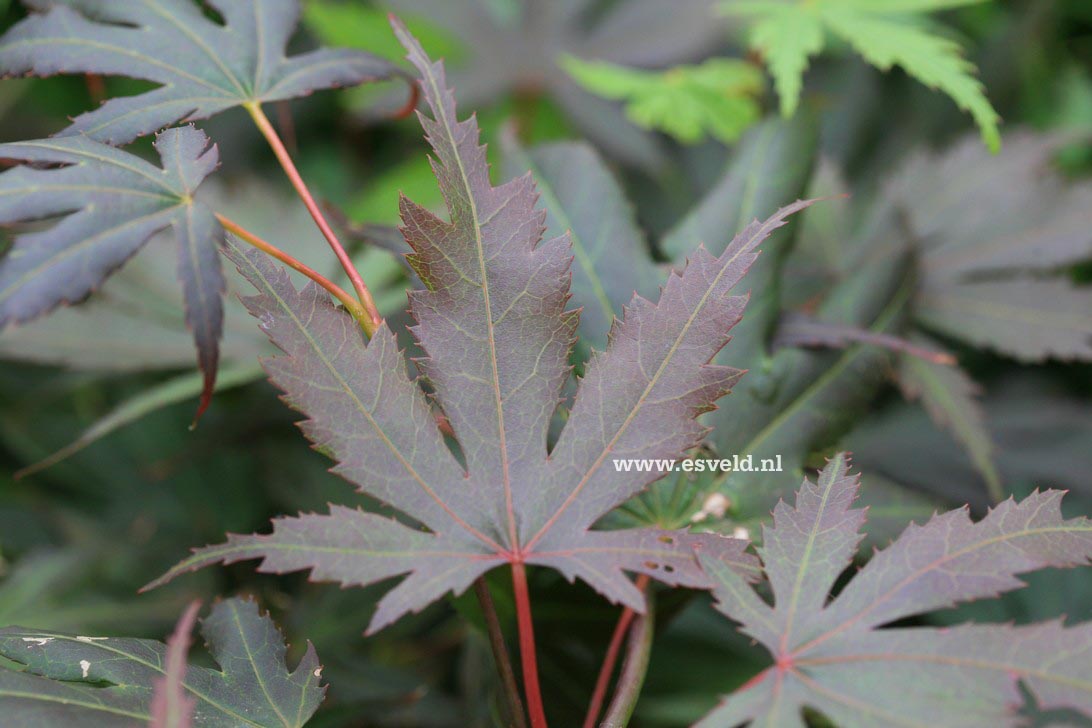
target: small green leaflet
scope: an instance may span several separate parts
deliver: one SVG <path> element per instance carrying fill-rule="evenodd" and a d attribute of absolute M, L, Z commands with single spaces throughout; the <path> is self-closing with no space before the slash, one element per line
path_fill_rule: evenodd
<path fill-rule="evenodd" d="M 976 4 L 986 0 L 726 0 L 720 7 L 724 14 L 751 19 L 750 45 L 764 55 L 780 97 L 782 112 L 787 116 L 796 112 L 802 89 L 802 78 L 811 57 L 824 50 L 828 33 L 846 42 L 871 64 L 885 72 L 897 65 L 926 86 L 945 92 L 962 109 L 970 113 L 978 125 L 986 145 L 995 152 L 1001 148 L 999 117 L 987 98 L 981 83 L 975 76 L 975 66 L 963 57 L 960 44 L 929 30 L 925 13 Z"/>
<path fill-rule="evenodd" d="M 81 134 L 116 146 L 184 120 L 203 119 L 237 106 L 295 98 L 322 89 L 391 78 L 400 73 L 392 63 L 373 55 L 355 50 L 321 49 L 289 58 L 285 48 L 298 23 L 299 0 L 210 0 L 208 4 L 225 20 L 223 25 L 210 20 L 195 0 L 23 0 L 32 9 L 42 11 L 18 23 L 0 39 L 0 71 L 10 75 L 23 74 L 89 73 L 128 76 L 160 84 L 160 88 L 133 96 L 110 99 L 98 109 L 78 116 L 64 133 Z"/>
<path fill-rule="evenodd" d="M 717 57 L 698 65 L 682 65 L 660 72 L 633 69 L 602 61 L 586 61 L 567 54 L 560 59 L 560 64 L 583 88 L 606 98 L 626 101 L 626 115 L 636 124 L 647 129 L 660 130 L 685 143 L 698 143 L 708 135 L 727 144 L 737 141 L 742 133 L 759 119 L 761 111 L 756 97 L 763 91 L 764 83 L 760 71 L 748 62 Z"/>
<path fill-rule="evenodd" d="M 0 628 L 0 655 L 24 666 L 22 673 L 0 668 L 0 706 L 6 727 L 68 726 L 72 728 L 143 727 L 152 719 L 157 684 L 168 677 L 168 646 L 154 640 L 81 636 L 16 627 Z M 309 720 L 323 700 L 325 688 L 320 686 L 322 668 L 311 645 L 294 671 L 285 664 L 286 647 L 282 635 L 269 617 L 261 615 L 255 602 L 234 598 L 216 604 L 200 629 L 219 670 L 189 665 L 180 685 L 186 700 L 193 702 L 192 727 L 197 728 L 299 728 Z"/>
<path fill-rule="evenodd" d="M 0 261 L 0 327 L 29 321 L 64 303 L 78 303 L 99 287 L 103 280 L 130 259 L 156 233 L 172 227 L 178 246 L 177 267 L 186 305 L 186 323 L 192 330 L 205 383 L 199 413 L 207 408 L 215 382 L 223 320 L 224 279 L 218 254 L 223 232 L 211 209 L 194 199 L 195 190 L 218 165 L 218 153 L 203 132 L 188 126 L 164 131 L 154 143 L 163 165 L 162 169 L 134 155 L 78 135 L 0 145 L 0 156 L 28 163 L 0 173 L 0 224 L 28 222 L 64 214 L 64 219 L 46 229 L 17 236 L 10 250 Z M 30 165 L 62 165 L 41 169 Z"/>
<path fill-rule="evenodd" d="M 530 174 L 493 188 L 475 120 L 459 121 L 441 63 L 432 63 L 397 20 L 394 27 L 422 76 L 422 91 L 433 116 L 420 115 L 435 156 L 434 168 L 452 219 L 446 221 L 407 200 L 402 201 L 403 232 L 414 251 L 408 259 L 427 289 L 411 292 L 412 330 L 427 356 L 417 361 L 455 435 L 463 459 L 455 458 L 438 428 L 430 399 L 410 377 L 391 328 L 383 324 L 368 343 L 352 320 L 312 284 L 298 291 L 282 272 L 252 250 L 231 257 L 260 292 L 246 303 L 284 355 L 265 361 L 268 373 L 292 406 L 306 413 L 304 434 L 339 463 L 333 471 L 425 527 L 416 529 L 373 513 L 336 506 L 330 512 L 276 520 L 272 535 L 230 536 L 226 544 L 200 549 L 154 584 L 209 564 L 261 558 L 261 570 L 277 573 L 307 569 L 315 579 L 360 586 L 409 574 L 380 601 L 368 630 L 376 630 L 450 592 L 460 593 L 485 572 L 505 564 L 545 566 L 586 582 L 610 599 L 643 612 L 645 599 L 626 573 L 641 573 L 671 585 L 706 586 L 693 554 L 693 544 L 721 537 L 646 529 L 592 530 L 605 514 L 648 486 L 661 474 L 623 471 L 613 466 L 614 457 L 671 458 L 693 447 L 707 431 L 694 419 L 730 390 L 742 372 L 709 363 L 741 316 L 745 298 L 729 295 L 756 257 L 755 247 L 808 202 L 791 204 L 763 223 L 751 222 L 718 257 L 699 247 L 683 271 L 669 275 L 657 304 L 635 295 L 613 328 L 606 351 L 593 354 L 558 442 L 547 452 L 547 433 L 566 380 L 579 314 L 567 310 L 572 246 L 566 237 L 543 240 L 545 212 L 535 210 L 536 196 Z M 737 567 L 744 576 L 756 568 L 744 541 L 728 539 L 724 549 L 737 551 Z"/>
<path fill-rule="evenodd" d="M 703 728 L 730 728 L 743 724 L 782 728 L 805 727 L 803 709 L 815 710 L 841 728 L 951 725 L 953 715 L 967 728 L 993 728 L 1022 724 L 1016 709 L 1024 702 L 1017 682 L 1028 688 L 1043 709 L 1073 709 L 1092 717 L 1092 623 L 1065 626 L 1060 620 L 1023 626 L 968 624 L 948 629 L 880 627 L 906 618 L 1023 587 L 1016 575 L 1044 568 L 1086 565 L 1092 556 L 1092 522 L 1084 518 L 1062 519 L 1060 491 L 1036 492 L 1021 502 L 1005 501 L 975 524 L 964 509 L 936 515 L 922 526 L 912 524 L 894 543 L 874 556 L 832 600 L 829 593 L 856 553 L 867 511 L 851 507 L 858 494 L 859 477 L 850 475 L 848 459 L 841 454 L 830 461 L 815 485 L 805 480 L 793 508 L 781 501 L 774 510 L 773 527 L 763 527 L 763 544 L 759 550 L 774 598 L 772 606 L 712 552 L 699 553 L 700 562 L 714 582 L 715 606 L 770 652 L 775 664 L 749 681 L 699 724 Z"/>

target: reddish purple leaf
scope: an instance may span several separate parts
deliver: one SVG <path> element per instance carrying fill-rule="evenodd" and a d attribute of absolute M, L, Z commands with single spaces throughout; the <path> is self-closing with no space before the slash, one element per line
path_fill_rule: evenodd
<path fill-rule="evenodd" d="M 159 88 L 141 94 L 110 99 L 99 108 L 78 116 L 66 133 L 84 135 L 116 146 L 184 120 L 199 120 L 238 106 L 289 99 L 309 94 L 315 90 L 391 78 L 401 72 L 387 60 L 359 51 L 327 48 L 289 57 L 285 50 L 299 20 L 299 0 L 210 0 L 210 4 L 224 20 L 224 25 L 211 20 L 195 0 L 144 0 L 135 3 L 112 0 L 23 0 L 34 9 L 41 10 L 13 26 L 0 40 L 0 70 L 7 74 L 86 73 L 127 76 L 159 84 Z"/>
<path fill-rule="evenodd" d="M 858 492 L 858 478 L 849 476 L 847 458 L 841 454 L 828 464 L 815 485 L 805 480 L 794 507 L 778 503 L 772 527 L 765 527 L 760 554 L 771 583 L 774 604 L 767 604 L 715 551 L 700 554 L 701 563 L 712 579 L 718 608 L 770 652 L 775 664 L 748 682 L 701 722 L 700 726 L 804 726 L 803 708 L 815 709 L 837 725 L 849 728 L 882 725 L 949 725 L 956 715 L 961 726 L 989 728 L 1020 724 L 1015 709 L 1024 702 L 1017 684 L 1022 681 L 1044 709 L 1066 708 L 1092 714 L 1092 622 L 1069 627 L 1055 621 L 1018 627 L 1006 625 L 965 625 L 951 629 L 880 628 L 897 620 L 1023 587 L 1016 575 L 1043 568 L 1085 565 L 1092 556 L 1092 522 L 1084 518 L 1062 519 L 1059 492 L 1036 493 L 1021 502 L 1005 501 L 975 524 L 964 509 L 936 516 L 923 526 L 912 525 L 891 546 L 879 553 L 831 600 L 829 594 L 855 553 L 866 511 L 851 508 Z"/>
<path fill-rule="evenodd" d="M 222 330 L 224 281 L 219 252 L 223 232 L 210 207 L 194 199 L 197 188 L 219 163 L 218 151 L 203 132 L 190 126 L 163 131 L 154 142 L 162 162 L 162 169 L 128 152 L 78 136 L 0 144 L 0 156 L 27 163 L 0 174 L 0 224 L 64 216 L 60 222 L 38 231 L 19 235 L 0 263 L 0 327 L 26 322 L 63 304 L 81 301 L 135 254 L 156 234 L 170 226 L 179 245 L 178 268 L 186 305 L 186 322 L 193 333 L 205 385 L 198 416 L 207 407 L 215 381 Z"/>
<path fill-rule="evenodd" d="M 435 153 L 434 168 L 451 215 L 448 222 L 403 199 L 404 234 L 414 251 L 409 260 L 427 289 L 412 293 L 413 331 L 427 356 L 419 363 L 458 442 L 459 458 L 445 443 L 426 395 L 408 373 L 391 329 L 383 325 L 367 343 L 355 323 L 312 284 L 299 291 L 259 253 L 233 251 L 231 256 L 260 292 L 247 305 L 285 355 L 265 362 L 271 378 L 291 405 L 309 415 L 302 428 L 310 439 L 339 462 L 333 470 L 425 528 L 347 508 L 275 521 L 272 535 L 231 536 L 226 544 L 201 549 L 155 583 L 212 563 L 262 558 L 261 570 L 279 572 L 310 569 L 315 578 L 355 586 L 409 574 L 382 599 L 369 629 L 373 631 L 451 592 L 460 593 L 485 571 L 503 564 L 542 565 L 583 580 L 612 600 L 642 611 L 645 601 L 626 573 L 643 573 L 668 584 L 701 587 L 708 583 L 691 551 L 694 545 L 717 537 L 648 530 L 593 531 L 599 518 L 662 476 L 658 473 L 623 472 L 613 466 L 616 457 L 672 458 L 696 445 L 706 432 L 694 419 L 730 390 L 742 372 L 709 364 L 742 314 L 745 298 L 730 295 L 756 256 L 755 247 L 807 202 L 799 202 L 747 227 L 718 258 L 700 247 L 682 272 L 670 275 L 657 304 L 636 296 L 613 327 L 606 352 L 593 354 L 559 443 L 547 453 L 547 431 L 566 380 L 579 313 L 566 310 L 572 255 L 567 237 L 541 241 L 545 222 L 529 175 L 493 188 L 475 120 L 458 121 L 441 63 L 432 63 L 398 23 L 396 29 L 422 76 L 422 92 L 432 114 L 421 118 Z M 743 541 L 728 540 L 723 552 L 745 578 L 757 568 Z"/>

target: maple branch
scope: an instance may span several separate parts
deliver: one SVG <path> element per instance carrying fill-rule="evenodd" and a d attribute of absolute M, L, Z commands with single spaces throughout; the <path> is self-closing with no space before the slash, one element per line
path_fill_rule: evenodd
<path fill-rule="evenodd" d="M 376 327 L 371 317 L 361 304 L 346 291 L 313 269 L 244 228 L 222 214 L 216 214 L 216 218 L 224 228 L 245 242 L 278 260 L 314 281 L 337 299 L 359 323 L 369 337 L 373 335 Z"/>
<path fill-rule="evenodd" d="M 512 564 L 513 587 L 517 611 L 517 618 L 524 686 L 532 728 L 547 728 L 547 724 L 539 684 L 537 661 L 530 600 L 525 568 L 523 562 L 516 562 Z"/>
<path fill-rule="evenodd" d="M 602 709 L 611 676 L 613 672 L 624 639 L 636 613 L 629 607 L 625 607 L 620 616 L 613 633 L 601 667 L 582 728 L 595 728 L 597 719 Z M 641 591 L 645 592 L 649 581 L 649 576 L 641 574 L 635 584 Z"/>
<path fill-rule="evenodd" d="M 646 614 L 637 616 L 631 631 L 628 648 L 614 696 L 602 724 L 606 726 L 623 726 L 627 725 L 633 713 L 645 680 L 650 659 L 654 628 L 654 607 L 651 591 L 646 589 Z"/>
<path fill-rule="evenodd" d="M 479 601 L 485 621 L 490 643 L 507 702 L 508 711 L 513 725 L 517 728 L 526 728 L 526 718 L 516 679 L 493 600 L 488 585 L 483 576 L 474 581 L 474 589 Z"/>
<path fill-rule="evenodd" d="M 341 243 L 327 221 L 291 158 L 284 144 L 258 102 L 246 102 L 244 106 L 269 144 L 293 186 L 341 264 L 349 278 L 358 297 L 371 322 L 371 332 L 377 328 L 382 319 L 377 310 L 374 299 Z"/>

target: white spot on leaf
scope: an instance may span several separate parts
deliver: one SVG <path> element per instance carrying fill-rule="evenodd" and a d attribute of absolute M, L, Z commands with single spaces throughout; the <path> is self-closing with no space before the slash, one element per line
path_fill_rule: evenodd
<path fill-rule="evenodd" d="M 54 638 L 50 637 L 26 637 L 22 638 L 24 642 L 33 643 L 38 646 L 43 646 L 53 641 Z M 28 645 L 29 647 L 33 645 Z"/>
<path fill-rule="evenodd" d="M 88 677 L 91 664 L 88 660 L 82 660 L 79 662 L 82 672 L 82 677 L 86 679 Z"/>
<path fill-rule="evenodd" d="M 104 641 L 109 638 L 103 637 L 95 637 L 81 636 L 77 636 L 75 640 L 86 643 L 91 644 L 97 641 Z"/>
<path fill-rule="evenodd" d="M 741 526 L 737 526 L 733 531 L 732 537 L 737 539 L 744 540 L 750 540 L 751 536 L 749 530 L 745 527 Z"/>
<path fill-rule="evenodd" d="M 314 669 L 313 675 L 317 678 L 321 678 L 322 674 L 322 668 L 320 667 L 315 670 Z"/>

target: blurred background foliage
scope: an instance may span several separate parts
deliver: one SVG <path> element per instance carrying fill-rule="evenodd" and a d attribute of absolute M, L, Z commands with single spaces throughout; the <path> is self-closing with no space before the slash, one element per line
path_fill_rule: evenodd
<path fill-rule="evenodd" d="M 305 29 L 297 43 L 356 46 L 396 59 L 402 55 L 385 21 L 388 10 L 402 14 L 430 53 L 447 59 L 464 114 L 477 109 L 497 175 L 536 170 L 553 226 L 579 228 L 595 223 L 571 198 L 590 179 L 595 210 L 635 225 L 627 247 L 594 250 L 597 268 L 631 270 L 613 310 L 635 286 L 648 296 L 695 237 L 722 249 L 738 224 L 803 194 L 854 194 L 815 208 L 776 242 L 749 280 L 753 313 L 730 346 L 729 362 L 750 368 L 746 385 L 722 403 L 709 447 L 717 453 L 784 454 L 787 472 L 709 482 L 669 480 L 612 516 L 614 522 L 683 525 L 700 513 L 702 527 L 759 534 L 769 507 L 836 446 L 854 450 L 872 510 L 872 542 L 880 544 L 940 506 L 987 507 L 992 495 L 1067 487 L 1073 512 L 1092 512 L 1092 298 L 1085 287 L 1092 279 L 1092 6 L 1087 0 L 988 1 L 937 15 L 936 30 L 965 48 L 1003 121 L 1001 154 L 988 154 L 969 116 L 898 69 L 883 73 L 836 43 L 812 62 L 794 118 L 780 119 L 778 95 L 749 41 L 747 18 L 719 14 L 709 0 L 304 0 Z M 199 385 L 167 258 L 154 243 L 91 300 L 0 336 L 0 624 L 162 638 L 189 599 L 250 592 L 276 615 L 297 655 L 307 638 L 316 643 L 331 689 L 317 726 L 486 726 L 493 721 L 494 670 L 475 601 L 466 596 L 435 606 L 366 641 L 362 636 L 377 590 L 344 591 L 301 578 L 257 576 L 249 564 L 201 572 L 148 595 L 135 592 L 195 546 L 220 540 L 224 533 L 264 530 L 269 517 L 359 500 L 308 446 L 255 363 L 270 347 L 237 303 L 229 308 L 220 391 L 196 430 L 188 429 Z M 386 314 L 399 321 L 408 284 L 392 231 L 400 192 L 432 208 L 442 207 L 416 121 L 389 118 L 405 101 L 405 88 L 393 85 L 320 94 L 270 110 L 314 190 L 340 210 L 357 235 L 360 266 Z M 685 726 L 755 671 L 757 654 L 699 595 L 663 593 L 652 665 L 634 725 Z M 238 111 L 201 124 L 221 147 L 223 169 L 206 193 L 237 220 L 316 266 L 335 271 L 320 239 L 244 113 Z M 617 611 L 584 586 L 536 572 L 533 587 L 544 691 L 557 725 L 578 724 Z M 5 141 L 47 136 L 102 97 L 142 89 L 127 79 L 58 77 L 0 82 L 0 138 Z M 1031 578 L 1035 590 L 942 614 L 942 620 L 1092 619 L 1092 582 L 1080 572 L 1047 572 Z M 833 326 L 893 333 L 958 356 L 959 369 L 844 339 Z M 1001 327 L 943 303 L 973 293 L 980 307 L 1020 306 L 1025 320 Z M 577 363 L 604 340 L 609 317 L 588 313 Z M 73 444 L 63 460 L 18 479 L 14 474 Z M 0 2 L 5 29 L 25 13 L 17 3 Z M 728 496 L 727 508 L 709 508 L 712 493 Z"/>

